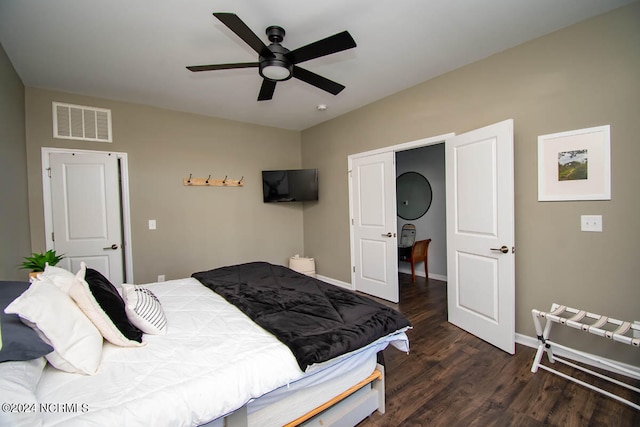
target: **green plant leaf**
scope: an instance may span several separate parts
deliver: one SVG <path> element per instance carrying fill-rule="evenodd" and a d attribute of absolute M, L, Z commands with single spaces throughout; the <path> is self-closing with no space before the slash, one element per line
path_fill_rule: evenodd
<path fill-rule="evenodd" d="M 44 271 L 46 265 L 53 266 L 60 262 L 64 257 L 64 255 L 57 255 L 55 250 L 49 250 L 44 253 L 34 253 L 28 257 L 24 257 L 25 261 L 22 263 L 20 268 L 25 269 L 31 270 L 34 272 L 39 272 Z"/>

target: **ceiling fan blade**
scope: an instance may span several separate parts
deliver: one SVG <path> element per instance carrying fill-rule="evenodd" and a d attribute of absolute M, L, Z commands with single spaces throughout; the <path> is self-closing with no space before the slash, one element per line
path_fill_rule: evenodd
<path fill-rule="evenodd" d="M 189 66 L 185 67 L 189 70 L 193 72 L 205 71 L 218 70 L 230 69 L 247 68 L 254 68 L 259 66 L 258 61 L 253 63 L 239 63 L 219 64 L 209 65 Z"/>
<path fill-rule="evenodd" d="M 258 101 L 271 100 L 273 96 L 275 89 L 276 85 L 276 81 L 272 81 L 267 79 L 263 79 L 263 82 L 259 93 L 258 100 Z"/>
<path fill-rule="evenodd" d="M 334 95 L 336 95 L 342 91 L 346 87 L 342 85 L 319 75 L 297 66 L 293 66 L 293 77 L 294 77 L 318 88 L 326 91 Z"/>
<path fill-rule="evenodd" d="M 258 36 L 236 15 L 232 13 L 212 13 L 218 19 L 260 55 L 266 58 L 273 58 L 275 56 Z"/>
<path fill-rule="evenodd" d="M 348 31 L 344 31 L 334 35 L 286 53 L 284 56 L 288 58 L 293 64 L 299 63 L 338 52 L 356 47 L 356 43 Z"/>

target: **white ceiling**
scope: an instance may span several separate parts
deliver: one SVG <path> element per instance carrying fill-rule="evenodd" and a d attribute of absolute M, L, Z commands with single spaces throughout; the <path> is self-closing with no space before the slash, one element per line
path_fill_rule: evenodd
<path fill-rule="evenodd" d="M 469 63 L 633 1 L 629 0 L 401 0 L 394 1 L 352 0 L 269 0 L 0 0 L 0 42 L 25 85 L 142 104 L 289 129 L 302 130 Z M 358 44 L 356 48 L 299 64 L 313 72 L 345 85 L 346 89 L 334 96 L 296 79 L 278 83 L 272 101 L 256 101 L 262 80 L 256 68 L 191 73 L 184 66 L 193 65 L 257 61 L 257 54 L 213 16 L 212 12 L 234 12 L 267 44 L 265 27 L 278 24 L 287 31 L 282 45 L 292 50 L 347 29 Z M 327 104 L 327 111 L 317 111 L 317 104 Z"/>

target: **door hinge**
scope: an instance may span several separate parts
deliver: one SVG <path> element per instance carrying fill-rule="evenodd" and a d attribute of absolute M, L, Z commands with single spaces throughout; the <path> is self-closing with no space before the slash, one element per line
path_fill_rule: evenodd
<path fill-rule="evenodd" d="M 54 232 L 51 232 L 51 237 L 52 241 L 55 241 L 55 237 Z"/>
<path fill-rule="evenodd" d="M 354 265 L 353 267 L 353 273 L 357 272 L 356 271 L 356 267 Z"/>
<path fill-rule="evenodd" d="M 50 167 L 46 169 L 47 171 L 48 177 L 51 178 L 51 169 Z"/>
<path fill-rule="evenodd" d="M 353 217 L 351 220 L 351 225 L 354 225 L 355 223 Z"/>

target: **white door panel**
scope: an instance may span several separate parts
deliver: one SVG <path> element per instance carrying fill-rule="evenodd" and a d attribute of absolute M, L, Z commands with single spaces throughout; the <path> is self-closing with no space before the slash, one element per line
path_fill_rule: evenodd
<path fill-rule="evenodd" d="M 482 257 L 472 254 L 458 253 L 459 277 L 457 283 L 459 287 L 457 291 L 458 299 L 457 304 L 460 309 L 466 310 L 472 313 L 494 322 L 498 322 L 498 302 L 496 296 L 498 295 L 497 266 L 496 260 L 492 258 Z M 485 280 L 490 277 L 493 280 Z"/>
<path fill-rule="evenodd" d="M 51 197 L 54 243 L 57 252 L 65 255 L 63 266 L 72 271 L 77 271 L 83 261 L 90 267 L 99 271 L 114 284 L 120 284 L 124 281 L 121 214 L 117 157 L 108 153 L 97 152 L 89 153 L 50 153 L 51 183 Z"/>
<path fill-rule="evenodd" d="M 361 239 L 360 242 L 360 252 L 361 256 L 360 261 L 361 267 L 361 274 L 363 279 L 375 282 L 381 285 L 385 285 L 387 276 L 386 263 L 382 262 L 382 263 L 378 260 L 386 259 L 387 254 L 385 241 Z"/>
<path fill-rule="evenodd" d="M 513 165 L 513 120 L 503 122 L 448 139 L 445 143 L 446 161 L 448 275 L 448 313 L 450 322 L 510 353 L 515 353 L 515 289 L 514 220 Z"/>
<path fill-rule="evenodd" d="M 108 230 L 106 206 L 106 189 L 105 164 L 73 164 L 66 161 L 60 165 L 64 182 L 60 183 L 62 187 L 64 201 L 61 205 L 63 216 L 58 216 L 60 221 L 66 221 L 67 239 L 72 240 L 79 244 L 89 245 L 94 239 L 108 239 Z M 57 202 L 62 202 L 62 198 L 56 198 Z M 55 161 L 53 166 L 57 166 Z"/>
<path fill-rule="evenodd" d="M 351 170 L 352 225 L 354 244 L 354 270 L 351 277 L 356 290 L 398 303 L 397 251 L 395 199 L 395 176 L 394 153 L 387 152 L 353 159 Z"/>
<path fill-rule="evenodd" d="M 464 179 L 457 179 L 458 206 L 457 233 L 484 234 L 495 237 L 497 221 L 496 212 L 496 201 L 493 197 L 496 186 L 495 139 L 491 138 L 466 145 L 462 145 L 457 148 L 455 153 L 457 170 L 465 175 Z M 490 199 L 486 199 L 486 195 L 492 195 Z"/>
<path fill-rule="evenodd" d="M 81 266 L 81 262 L 84 262 L 88 267 L 96 270 L 100 272 L 110 272 L 111 266 L 109 256 L 73 256 L 66 258 L 69 260 L 68 263 L 69 271 L 77 272 Z M 108 279 L 112 280 L 112 277 L 107 277 L 107 273 L 103 273 Z"/>

